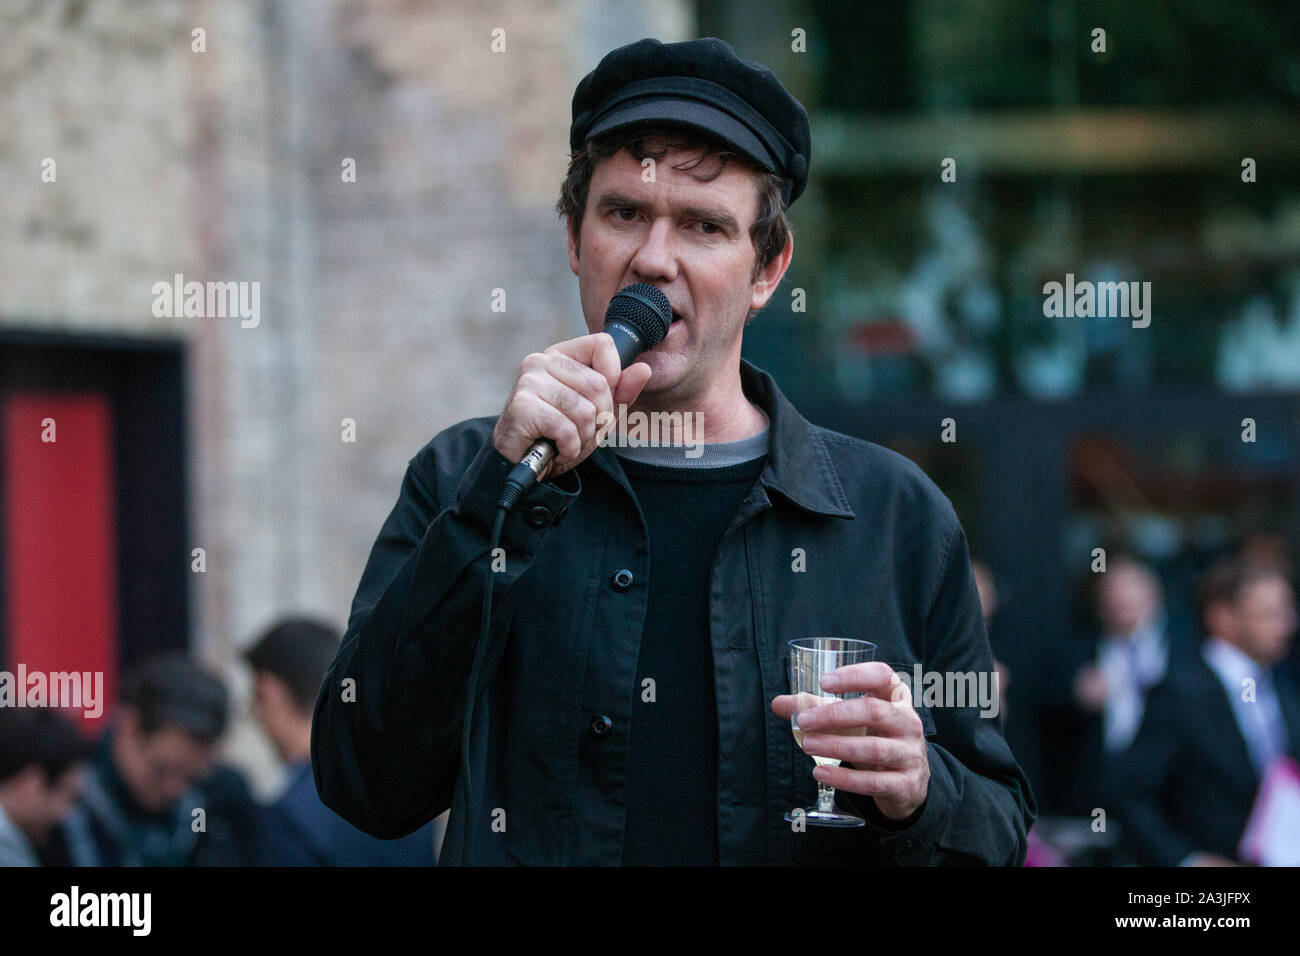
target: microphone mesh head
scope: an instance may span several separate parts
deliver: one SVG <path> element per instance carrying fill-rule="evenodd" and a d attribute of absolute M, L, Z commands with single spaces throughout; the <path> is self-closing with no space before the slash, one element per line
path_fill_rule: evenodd
<path fill-rule="evenodd" d="M 664 339 L 672 319 L 672 310 L 670 302 L 662 291 L 646 282 L 625 286 L 611 299 L 606 318 L 617 318 L 638 330 L 647 342 L 647 348 L 652 348 Z"/>

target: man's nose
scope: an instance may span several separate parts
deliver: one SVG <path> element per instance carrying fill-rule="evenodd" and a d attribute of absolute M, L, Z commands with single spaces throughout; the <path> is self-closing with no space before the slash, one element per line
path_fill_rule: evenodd
<path fill-rule="evenodd" d="M 675 234 L 672 222 L 666 218 L 656 218 L 652 223 L 632 263 L 632 268 L 637 278 L 644 281 L 660 279 L 666 282 L 675 281 L 677 265 L 675 246 Z"/>

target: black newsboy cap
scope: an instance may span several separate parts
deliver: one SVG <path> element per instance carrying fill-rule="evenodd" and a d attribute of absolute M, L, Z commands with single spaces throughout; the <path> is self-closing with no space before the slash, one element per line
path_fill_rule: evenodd
<path fill-rule="evenodd" d="M 791 205 L 806 187 L 811 152 L 810 131 L 806 110 L 771 70 L 755 62 L 740 59 L 732 47 L 721 39 L 711 37 L 667 44 L 649 37 L 611 51 L 577 86 L 572 102 L 571 149 L 576 152 L 593 136 L 631 125 L 664 124 L 690 127 L 711 133 L 765 168 L 786 178 L 783 203 Z"/>

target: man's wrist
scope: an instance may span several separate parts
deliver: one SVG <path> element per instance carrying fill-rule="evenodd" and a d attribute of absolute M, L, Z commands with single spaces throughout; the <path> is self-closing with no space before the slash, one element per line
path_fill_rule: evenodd
<path fill-rule="evenodd" d="M 904 818 L 896 819 L 887 815 L 882 811 L 874 798 L 866 795 L 858 795 L 856 803 L 862 810 L 869 823 L 881 829 L 896 831 L 902 831 L 910 828 L 919 820 L 925 809 L 928 797 L 911 813 Z"/>
<path fill-rule="evenodd" d="M 512 542 L 534 553 L 539 549 L 546 534 L 560 521 L 581 490 L 581 482 L 575 468 L 554 479 L 536 482 L 516 504 L 507 518 L 503 531 L 503 543 Z M 508 475 L 515 465 L 496 449 L 489 436 L 468 467 L 459 484 L 457 494 L 457 507 L 460 512 L 473 515 L 486 530 L 491 528 L 496 512 L 496 503 Z"/>

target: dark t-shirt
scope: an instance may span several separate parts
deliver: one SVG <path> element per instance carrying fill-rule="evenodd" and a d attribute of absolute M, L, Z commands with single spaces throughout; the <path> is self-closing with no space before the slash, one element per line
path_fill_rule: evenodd
<path fill-rule="evenodd" d="M 709 629 L 709 597 L 714 556 L 728 525 L 763 471 L 768 432 L 737 441 L 707 445 L 698 459 L 686 459 L 680 450 L 672 464 L 666 449 L 634 449 L 635 461 L 620 448 L 621 463 L 637 497 L 648 528 L 650 578 L 648 607 L 638 660 L 630 734 L 627 811 L 623 861 L 625 865 L 718 865 L 719 859 L 716 801 L 718 746 L 712 646 Z"/>

